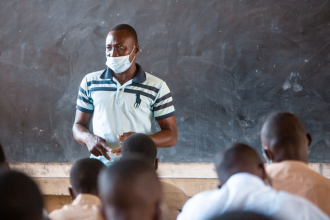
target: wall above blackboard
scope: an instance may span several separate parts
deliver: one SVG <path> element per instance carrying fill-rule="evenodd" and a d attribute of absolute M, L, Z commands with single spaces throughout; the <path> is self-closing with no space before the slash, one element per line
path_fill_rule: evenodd
<path fill-rule="evenodd" d="M 168 83 L 174 98 L 180 139 L 175 147 L 158 151 L 162 162 L 211 162 L 216 151 L 234 141 L 245 142 L 260 150 L 259 132 L 267 114 L 276 110 L 290 111 L 298 115 L 314 138 L 309 154 L 309 162 L 330 162 L 330 54 L 330 2 L 325 0 L 314 1 L 276 0 L 174 0 L 162 1 L 158 0 L 86 1 L 60 0 L 54 1 L 32 0 L 19 1 L 3 0 L 0 5 L 0 140 L 10 161 L 71 161 L 89 155 L 87 149 L 76 143 L 71 132 L 75 111 L 75 104 L 79 83 L 87 73 L 105 68 L 105 38 L 109 29 L 120 23 L 127 23 L 135 27 L 138 33 L 141 52 L 137 60 L 146 71 L 163 79 Z"/>

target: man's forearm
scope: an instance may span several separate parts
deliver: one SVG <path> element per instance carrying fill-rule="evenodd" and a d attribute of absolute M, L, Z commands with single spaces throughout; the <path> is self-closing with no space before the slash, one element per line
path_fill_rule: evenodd
<path fill-rule="evenodd" d="M 87 141 L 89 137 L 91 134 L 88 129 L 84 126 L 79 124 L 74 124 L 73 127 L 72 132 L 73 130 L 73 135 L 76 141 L 82 145 L 86 146 L 87 145 Z"/>
<path fill-rule="evenodd" d="M 177 132 L 174 131 L 170 129 L 164 129 L 166 130 L 162 130 L 154 134 L 148 136 L 155 142 L 155 143 L 158 148 L 164 148 L 171 147 L 175 145 L 177 141 Z"/>

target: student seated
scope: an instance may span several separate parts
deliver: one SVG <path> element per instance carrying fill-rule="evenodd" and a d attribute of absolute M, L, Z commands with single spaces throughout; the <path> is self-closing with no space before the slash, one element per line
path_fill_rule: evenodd
<path fill-rule="evenodd" d="M 43 220 L 43 201 L 42 196 L 37 186 L 29 177 L 24 174 L 17 171 L 7 170 L 0 172 L 0 219 L 27 220 Z"/>
<path fill-rule="evenodd" d="M 110 220 L 161 220 L 163 213 L 162 206 L 163 208 L 161 185 L 154 168 L 149 164 L 138 158 L 128 158 L 130 159 L 121 160 L 108 167 L 101 171 L 98 179 L 99 193 L 102 203 L 102 212 L 105 219 Z"/>
<path fill-rule="evenodd" d="M 325 214 L 314 205 L 305 199 L 283 192 L 278 192 L 265 184 L 267 178 L 263 163 L 255 150 L 248 146 L 243 144 L 235 144 L 230 147 L 219 152 L 216 156 L 215 165 L 219 180 L 223 184 L 221 188 L 216 190 L 211 190 L 200 193 L 191 198 L 184 206 L 182 212 L 178 215 L 178 220 L 202 220 L 211 218 L 229 211 L 249 211 L 264 215 L 276 219 L 287 220 L 314 219 L 312 220 L 329 219 Z"/>
<path fill-rule="evenodd" d="M 155 166 L 156 171 L 158 167 L 157 148 L 155 144 L 151 138 L 144 134 L 133 134 L 124 141 L 122 147 L 122 158 L 124 159 L 133 155 L 139 154 L 145 157 L 145 159 L 150 165 Z M 164 198 L 164 201 L 167 206 L 168 211 L 167 212 L 167 216 L 169 220 L 175 220 L 180 212 L 184 204 L 189 198 L 182 190 L 175 186 L 168 183 L 162 182 L 162 186 Z"/>
<path fill-rule="evenodd" d="M 69 187 L 69 191 L 74 203 L 70 205 L 66 205 L 61 209 L 53 211 L 49 216 L 51 220 L 71 220 L 75 219 L 80 220 L 103 220 L 100 210 L 101 206 L 100 198 L 99 200 L 98 196 L 97 178 L 100 171 L 104 166 L 102 162 L 98 160 L 89 158 L 85 158 L 79 160 L 74 163 L 71 169 L 70 176 L 70 181 L 71 187 Z"/>
<path fill-rule="evenodd" d="M 266 170 L 272 181 L 272 184 L 275 189 L 285 191 L 305 198 L 313 203 L 329 216 L 330 216 L 330 181 L 318 173 L 309 168 L 308 163 L 308 148 L 312 139 L 310 135 L 306 133 L 302 124 L 296 116 L 290 113 L 284 112 L 278 112 L 270 115 L 266 120 L 262 128 L 261 135 L 262 148 L 265 154 L 266 158 L 271 164 L 266 167 Z"/>

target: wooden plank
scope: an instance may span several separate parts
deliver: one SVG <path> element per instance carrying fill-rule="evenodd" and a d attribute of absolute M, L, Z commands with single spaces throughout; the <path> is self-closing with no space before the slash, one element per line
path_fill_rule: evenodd
<path fill-rule="evenodd" d="M 158 171 L 159 176 L 163 178 L 199 178 L 203 179 L 210 178 L 217 178 L 217 177 L 213 163 L 160 163 Z M 12 169 L 16 169 L 21 171 L 27 174 L 32 177 L 69 177 L 71 167 L 73 163 L 11 163 L 10 166 Z M 314 170 L 325 176 L 326 178 L 330 178 L 330 163 L 310 163 L 309 166 Z"/>
<path fill-rule="evenodd" d="M 11 169 L 19 170 L 19 171 L 23 172 L 32 177 L 69 177 L 70 173 L 71 167 L 73 163 L 10 163 L 9 165 Z"/>
<path fill-rule="evenodd" d="M 205 179 L 197 178 L 189 179 L 191 178 L 181 178 L 183 179 L 177 178 L 172 179 L 170 178 L 161 178 L 161 182 L 166 182 L 174 185 L 178 187 L 190 197 L 197 194 L 197 193 L 208 190 L 217 189 L 219 185 L 219 180 L 217 179 L 213 179 L 209 178 Z"/>
<path fill-rule="evenodd" d="M 69 177 L 35 177 L 32 179 L 36 182 L 40 189 L 43 195 L 55 195 L 68 196 L 70 195 L 68 189 L 68 188 L 70 185 Z"/>
<path fill-rule="evenodd" d="M 215 189 L 220 185 L 218 179 L 213 179 L 209 178 L 205 179 L 197 178 L 198 179 L 192 178 L 161 178 L 161 182 L 166 182 L 174 185 L 178 187 L 189 196 L 192 196 L 198 193 L 206 190 Z M 33 179 L 39 187 L 43 195 L 69 196 L 68 187 L 70 186 L 70 182 L 68 177 L 34 177 Z"/>
<path fill-rule="evenodd" d="M 72 202 L 71 196 L 65 196 L 49 195 L 45 195 L 43 196 L 44 204 L 44 208 L 46 209 L 47 213 L 51 213 L 53 211 L 57 209 L 61 209 L 64 205 L 71 204 Z"/>

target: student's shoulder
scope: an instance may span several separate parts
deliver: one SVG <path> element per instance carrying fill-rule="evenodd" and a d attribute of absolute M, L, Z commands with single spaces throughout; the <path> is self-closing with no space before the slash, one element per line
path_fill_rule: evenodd
<path fill-rule="evenodd" d="M 219 190 L 206 190 L 208 191 L 204 191 L 195 195 L 191 198 L 189 199 L 185 205 L 185 206 L 196 207 L 200 205 L 207 204 L 207 202 L 213 197 L 218 195 L 215 194 L 218 194 Z"/>
<path fill-rule="evenodd" d="M 72 213 L 72 209 L 74 206 L 70 204 L 66 204 L 68 205 L 64 205 L 61 209 L 58 209 L 53 211 L 49 214 L 49 218 L 52 220 L 57 220 L 64 219 L 69 216 L 67 215 Z"/>
<path fill-rule="evenodd" d="M 329 220 L 330 219 L 327 215 L 311 202 L 308 200 L 302 197 L 294 195 L 288 193 L 283 191 L 279 191 L 278 194 L 278 198 L 282 201 L 279 201 L 279 204 L 281 204 L 283 211 L 287 213 L 287 214 L 291 213 L 296 216 L 296 219 L 325 219 Z M 299 210 L 304 210 L 304 212 L 299 212 Z"/>
<path fill-rule="evenodd" d="M 296 195 L 291 194 L 285 191 L 276 191 L 277 197 L 280 201 L 278 202 L 283 205 L 282 206 L 287 208 L 289 206 L 294 206 L 298 208 L 299 207 L 305 207 L 314 206 L 311 202 L 304 198 Z"/>

